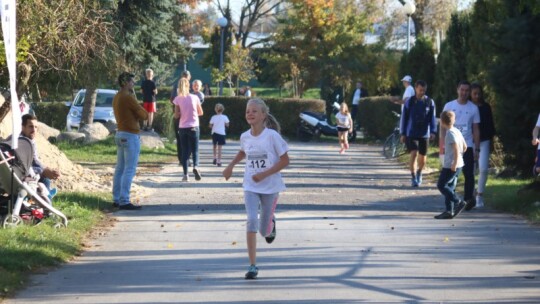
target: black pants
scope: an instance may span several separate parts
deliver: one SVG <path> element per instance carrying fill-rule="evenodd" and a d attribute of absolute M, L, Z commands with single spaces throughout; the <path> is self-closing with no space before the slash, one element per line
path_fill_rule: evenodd
<path fill-rule="evenodd" d="M 464 190 L 464 200 L 468 201 L 473 198 L 475 184 L 474 167 L 474 153 L 472 147 L 468 147 L 466 151 L 463 155 L 464 162 L 463 173 L 465 179 Z"/>
<path fill-rule="evenodd" d="M 357 121 L 357 115 L 359 106 L 357 105 L 352 105 L 351 112 L 351 117 L 353 121 L 353 129 L 354 127 L 357 131 L 360 128 L 359 121 Z"/>

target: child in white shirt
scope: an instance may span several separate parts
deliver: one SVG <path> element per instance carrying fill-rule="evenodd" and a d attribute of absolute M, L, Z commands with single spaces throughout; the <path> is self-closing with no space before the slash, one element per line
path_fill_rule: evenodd
<path fill-rule="evenodd" d="M 216 115 L 213 115 L 210 120 L 210 127 L 212 128 L 211 135 L 212 133 L 213 151 L 213 164 L 219 167 L 221 164 L 222 146 L 226 144 L 226 130 L 229 126 L 229 120 L 227 116 L 223 114 L 224 110 L 224 106 L 219 103 L 215 105 L 215 109 Z"/>

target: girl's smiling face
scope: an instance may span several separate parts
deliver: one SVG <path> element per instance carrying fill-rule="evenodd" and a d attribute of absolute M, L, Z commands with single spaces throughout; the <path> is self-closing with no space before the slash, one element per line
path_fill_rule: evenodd
<path fill-rule="evenodd" d="M 266 114 L 262 112 L 262 107 L 259 105 L 254 103 L 248 102 L 246 109 L 246 120 L 251 126 L 261 124 L 263 123 L 265 118 L 266 118 Z"/>

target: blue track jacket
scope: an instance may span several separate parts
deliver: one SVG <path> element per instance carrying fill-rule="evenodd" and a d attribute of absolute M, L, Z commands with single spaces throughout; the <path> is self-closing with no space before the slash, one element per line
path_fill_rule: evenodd
<path fill-rule="evenodd" d="M 417 100 L 416 96 L 411 96 L 405 103 L 402 114 L 401 127 L 401 134 L 413 138 L 428 138 L 432 132 L 432 134 L 436 134 L 437 130 L 437 124 L 435 114 L 435 102 L 427 96 L 424 96 L 421 100 Z"/>

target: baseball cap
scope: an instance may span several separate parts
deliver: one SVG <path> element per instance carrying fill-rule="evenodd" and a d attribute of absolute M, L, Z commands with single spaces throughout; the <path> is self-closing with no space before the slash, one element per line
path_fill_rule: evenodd
<path fill-rule="evenodd" d="M 408 75 L 406 75 L 406 77 L 405 75 L 401 81 L 406 81 L 410 83 L 412 83 L 412 77 Z"/>

